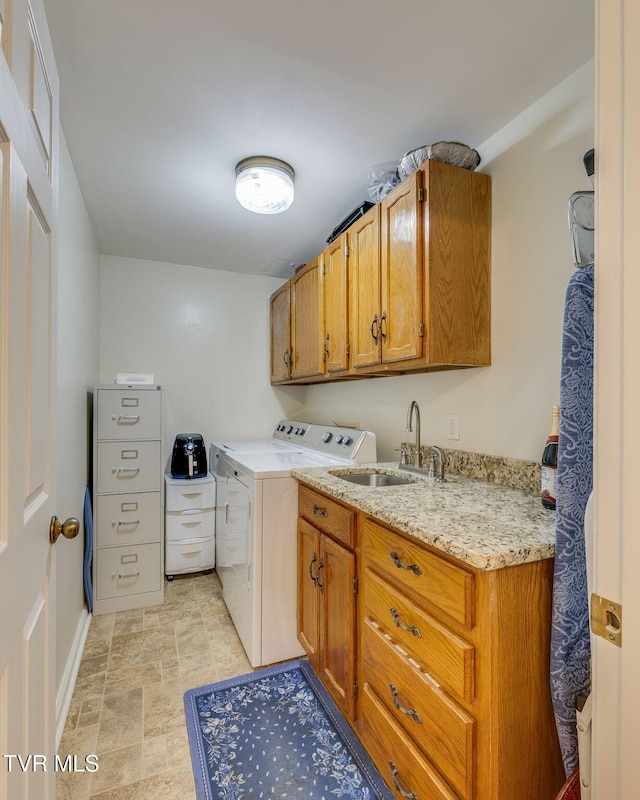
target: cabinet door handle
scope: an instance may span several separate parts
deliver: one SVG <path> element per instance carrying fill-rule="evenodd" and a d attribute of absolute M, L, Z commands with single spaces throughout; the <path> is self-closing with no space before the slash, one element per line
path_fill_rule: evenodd
<path fill-rule="evenodd" d="M 398 555 L 396 551 L 391 551 L 389 555 L 396 567 L 412 571 L 417 575 L 421 575 L 422 571 L 420 567 L 416 564 L 409 565 L 402 562 Z"/>
<path fill-rule="evenodd" d="M 400 618 L 398 613 L 396 609 L 392 607 L 389 611 L 397 627 L 400 627 L 412 633 L 414 637 L 421 638 L 421 633 L 416 626 L 410 626 L 403 622 Z"/>
<path fill-rule="evenodd" d="M 392 700 L 396 708 L 406 715 L 413 717 L 416 722 L 421 723 L 422 721 L 418 713 L 415 709 L 405 707 L 399 702 L 398 697 L 398 692 L 396 688 L 393 684 L 389 684 Z"/>
<path fill-rule="evenodd" d="M 320 508 L 316 505 L 314 503 L 312 510 L 314 515 L 322 516 L 323 517 L 327 518 L 329 513 L 325 510 Z"/>
<path fill-rule="evenodd" d="M 283 354 L 283 361 L 286 367 L 287 366 L 288 368 L 289 364 L 289 351 L 287 350 L 285 350 Z"/>
<path fill-rule="evenodd" d="M 376 313 L 370 327 L 370 332 L 374 341 L 377 346 L 378 343 L 379 333 L 379 329 L 378 316 Z M 374 334 L 374 325 L 376 327 L 376 331 Z"/>
<path fill-rule="evenodd" d="M 317 555 L 314 551 L 313 557 L 309 565 L 309 574 L 313 583 L 317 588 L 318 582 L 317 571 L 315 576 L 313 573 L 313 565 L 317 560 Z"/>
<path fill-rule="evenodd" d="M 330 341 L 330 333 L 327 333 L 324 340 L 324 350 L 323 357 L 326 362 L 329 359 L 330 355 L 329 343 Z"/>
<path fill-rule="evenodd" d="M 316 571 L 316 585 L 322 594 L 324 591 L 324 584 L 320 582 L 319 573 L 320 575 L 320 570 L 324 568 L 324 560 L 321 558 L 318 567 Z"/>
<path fill-rule="evenodd" d="M 402 787 L 398 779 L 398 770 L 393 761 L 389 761 L 392 773 L 392 779 L 395 787 L 398 792 L 404 797 L 408 800 L 419 800 L 416 794 L 412 792 L 406 792 Z"/>
<path fill-rule="evenodd" d="M 380 334 L 383 343 L 386 342 L 387 337 L 387 333 L 383 328 L 383 323 L 385 323 L 385 327 L 386 329 L 387 312 L 383 311 L 380 321 Z"/>

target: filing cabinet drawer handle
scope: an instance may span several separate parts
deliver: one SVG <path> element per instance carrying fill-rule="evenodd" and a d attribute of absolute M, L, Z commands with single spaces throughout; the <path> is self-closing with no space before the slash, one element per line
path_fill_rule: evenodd
<path fill-rule="evenodd" d="M 408 565 L 401 561 L 396 551 L 391 551 L 389 554 L 396 567 L 412 571 L 417 575 L 421 575 L 422 571 L 420 567 L 416 564 Z"/>
<path fill-rule="evenodd" d="M 404 797 L 408 800 L 419 800 L 416 794 L 412 792 L 407 792 L 402 788 L 398 779 L 398 770 L 393 761 L 388 761 L 392 771 L 392 779 L 395 787 L 398 792 Z"/>
<path fill-rule="evenodd" d="M 408 716 L 411 716 L 416 722 L 421 724 L 422 721 L 418 713 L 415 709 L 405 707 L 399 702 L 398 697 L 398 692 L 396 688 L 393 684 L 389 684 L 392 700 L 396 708 L 400 711 Z"/>
<path fill-rule="evenodd" d="M 133 424 L 137 423 L 140 419 L 140 415 L 121 415 L 117 416 L 113 416 L 112 419 L 118 423 Z"/>
<path fill-rule="evenodd" d="M 137 526 L 140 524 L 141 520 L 140 519 L 137 519 L 133 520 L 119 520 L 117 524 L 118 528 L 126 526 L 126 527 Z"/>
<path fill-rule="evenodd" d="M 118 476 L 122 474 L 122 475 L 127 474 L 126 476 L 132 473 L 131 477 L 133 477 L 140 472 L 140 468 L 119 468 L 112 471 L 117 472 Z"/>
<path fill-rule="evenodd" d="M 416 626 L 410 626 L 404 623 L 400 618 L 398 613 L 396 609 L 392 607 L 389 611 L 397 627 L 400 627 L 412 633 L 414 637 L 421 638 L 421 634 L 419 630 Z"/>
<path fill-rule="evenodd" d="M 313 514 L 327 518 L 329 513 L 325 510 L 320 508 L 316 505 L 314 504 L 312 508 Z"/>
<path fill-rule="evenodd" d="M 134 573 L 118 573 L 116 576 L 115 572 L 112 576 L 115 580 L 117 578 L 118 580 L 123 579 L 135 578 L 139 577 L 140 573 L 140 571 L 138 571 Z"/>

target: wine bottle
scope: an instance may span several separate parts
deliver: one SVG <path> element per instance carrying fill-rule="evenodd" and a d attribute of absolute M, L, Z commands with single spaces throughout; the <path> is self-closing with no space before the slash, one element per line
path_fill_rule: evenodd
<path fill-rule="evenodd" d="M 552 409 L 552 421 L 550 433 L 547 438 L 541 461 L 541 500 L 544 507 L 551 510 L 555 510 L 556 506 L 556 483 L 559 425 L 559 405 L 554 405 Z"/>

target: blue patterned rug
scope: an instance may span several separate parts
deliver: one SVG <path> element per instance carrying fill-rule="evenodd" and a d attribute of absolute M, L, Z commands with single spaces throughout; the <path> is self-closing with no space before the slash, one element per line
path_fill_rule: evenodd
<path fill-rule="evenodd" d="M 291 798 L 302 800 L 394 800 L 392 795 L 347 723 L 306 661 L 295 661 L 188 691 L 184 698 L 189 738 L 198 800 L 257 800 L 261 798 Z"/>

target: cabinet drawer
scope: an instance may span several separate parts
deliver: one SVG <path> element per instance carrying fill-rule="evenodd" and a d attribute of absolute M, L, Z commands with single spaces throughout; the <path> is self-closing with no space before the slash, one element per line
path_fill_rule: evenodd
<path fill-rule="evenodd" d="M 161 544 L 144 544 L 140 546 L 105 548 L 96 551 L 97 591 L 97 599 L 102 599 L 139 594 L 147 592 L 158 591 L 162 588 Z"/>
<path fill-rule="evenodd" d="M 160 491 L 162 479 L 160 441 L 145 442 L 141 441 L 131 441 L 129 442 L 99 442 L 97 448 L 97 489 L 99 494 L 110 493 Z"/>
<path fill-rule="evenodd" d="M 365 570 L 363 597 L 364 614 L 379 624 L 383 631 L 387 633 L 440 684 L 453 691 L 469 702 L 474 699 L 474 647 L 453 633 L 397 589 L 369 570 Z"/>
<path fill-rule="evenodd" d="M 449 698 L 446 693 L 414 666 L 372 622 L 364 621 L 362 632 L 363 677 L 383 702 L 389 715 L 406 730 L 407 734 L 417 743 L 434 766 L 462 798 L 472 797 L 475 724 L 474 719 Z"/>
<path fill-rule="evenodd" d="M 382 704 L 372 691 L 370 686 L 365 683 L 363 687 L 359 728 L 362 741 L 383 778 L 398 800 L 405 800 L 410 797 L 420 800 L 459 800 L 456 796 L 423 756 L 403 730 L 390 717 Z"/>
<path fill-rule="evenodd" d="M 165 503 L 166 511 L 175 512 L 198 509 L 198 510 L 215 508 L 216 502 L 216 483 L 214 477 L 188 480 L 186 479 L 174 479 L 166 476 Z"/>
<path fill-rule="evenodd" d="M 326 497 L 311 490 L 300 484 L 298 498 L 298 514 L 309 521 L 318 529 L 326 533 L 351 548 L 355 547 L 355 528 L 356 512 L 346 508 Z"/>
<path fill-rule="evenodd" d="M 142 542 L 160 542 L 162 538 L 162 512 L 161 493 L 157 492 L 120 495 L 98 495 L 96 506 L 97 515 L 96 540 L 97 547 L 114 546 L 138 544 Z"/>
<path fill-rule="evenodd" d="M 450 563 L 420 546 L 367 518 L 363 527 L 362 553 L 369 566 L 385 575 L 388 579 L 410 591 L 420 600 L 424 600 L 466 627 L 472 627 L 474 623 L 474 575 L 469 571 Z"/>
<path fill-rule="evenodd" d="M 215 533 L 215 510 L 212 508 L 207 510 L 199 511 L 167 512 L 166 517 L 166 526 L 165 535 L 167 541 L 176 541 L 184 539 L 205 538 L 212 538 Z"/>
<path fill-rule="evenodd" d="M 215 540 L 212 536 L 206 539 L 197 539 L 184 541 L 166 542 L 165 557 L 165 571 L 166 575 L 185 573 L 210 569 L 215 566 Z"/>
<path fill-rule="evenodd" d="M 161 392 L 154 390 L 104 389 L 98 391 L 97 434 L 99 440 L 110 439 L 161 439 Z"/>

